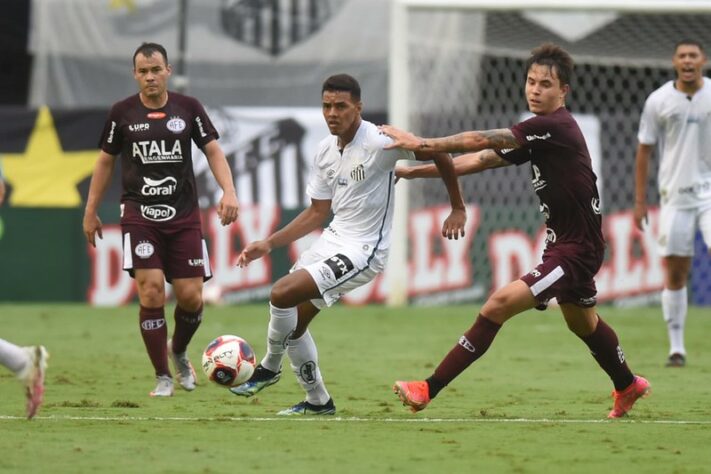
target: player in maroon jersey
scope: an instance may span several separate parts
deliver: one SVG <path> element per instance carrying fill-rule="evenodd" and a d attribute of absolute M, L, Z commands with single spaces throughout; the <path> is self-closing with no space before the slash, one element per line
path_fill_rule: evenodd
<path fill-rule="evenodd" d="M 536 116 L 505 129 L 465 132 L 442 138 L 421 138 L 387 125 L 380 129 L 395 140 L 391 146 L 414 150 L 458 152 L 475 152 L 454 159 L 457 175 L 477 173 L 486 169 L 531 162 L 532 183 L 547 223 L 547 243 L 541 264 L 519 279 L 494 292 L 484 305 L 473 326 L 464 333 L 428 379 L 424 381 L 397 381 L 394 388 L 400 399 L 414 411 L 422 410 L 439 392 L 472 363 L 486 352 L 502 325 L 513 316 L 535 307 L 544 307 L 550 298 L 556 297 L 569 329 L 584 341 L 595 359 L 612 380 L 614 387 L 614 406 L 608 418 L 623 417 L 638 399 L 649 392 L 649 382 L 629 370 L 616 334 L 597 314 L 594 276 L 602 264 L 605 244 L 601 229 L 600 201 L 586 143 L 578 125 L 564 104 L 573 71 L 573 61 L 568 53 L 556 45 L 544 44 L 533 50 L 526 65 L 527 73 L 525 92 L 530 111 Z M 398 171 L 401 178 L 438 176 L 435 168 L 425 165 Z"/>
<path fill-rule="evenodd" d="M 213 174 L 223 191 L 217 211 L 223 225 L 230 225 L 238 217 L 238 204 L 231 172 L 222 150 L 217 141 L 218 135 L 203 107 L 196 99 L 166 89 L 171 70 L 164 47 L 154 43 L 144 43 L 133 53 L 134 75 L 140 92 L 113 105 L 103 131 L 100 143 L 101 151 L 93 173 L 82 227 L 89 243 L 95 247 L 95 235 L 102 237 L 102 224 L 97 214 L 98 206 L 110 182 L 116 159 L 120 156 L 122 181 L 121 222 L 123 238 L 123 267 L 135 278 L 140 304 L 140 323 L 141 333 L 157 377 L 157 385 L 150 396 L 172 396 L 173 382 L 168 363 L 169 352 L 174 363 L 181 386 L 188 391 L 195 389 L 195 373 L 186 353 L 187 345 L 201 322 L 203 307 L 202 293 L 203 281 L 211 277 L 208 254 L 202 235 L 195 178 L 193 172 L 191 141 L 195 142 L 205 154 Z M 174 315 L 175 325 L 172 339 L 168 341 L 164 312 L 165 279 L 172 284 L 177 302 Z"/>

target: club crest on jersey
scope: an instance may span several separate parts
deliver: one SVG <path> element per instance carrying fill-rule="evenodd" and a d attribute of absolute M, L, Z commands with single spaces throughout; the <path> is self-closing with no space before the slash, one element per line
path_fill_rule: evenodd
<path fill-rule="evenodd" d="M 186 122 L 182 118 L 178 117 L 171 117 L 166 124 L 167 128 L 174 133 L 179 133 L 183 131 L 186 127 Z"/>
<path fill-rule="evenodd" d="M 365 179 L 365 170 L 363 165 L 361 164 L 356 165 L 351 171 L 350 175 L 353 180 L 356 181 L 361 181 Z"/>
<path fill-rule="evenodd" d="M 142 241 L 135 247 L 134 251 L 137 256 L 142 259 L 146 259 L 153 255 L 155 250 L 153 245 L 147 241 Z"/>

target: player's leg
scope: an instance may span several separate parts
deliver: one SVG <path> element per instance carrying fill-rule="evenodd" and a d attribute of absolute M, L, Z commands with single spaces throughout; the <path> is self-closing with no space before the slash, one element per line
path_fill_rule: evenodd
<path fill-rule="evenodd" d="M 405 405 L 409 405 L 413 412 L 424 409 L 431 400 L 446 386 L 475 361 L 487 351 L 504 322 L 517 314 L 535 307 L 538 303 L 527 283 L 521 280 L 516 280 L 495 292 L 487 301 L 482 308 L 474 323 L 459 339 L 457 343 L 444 358 L 437 367 L 432 375 L 425 381 L 398 381 L 393 388 Z"/>
<path fill-rule="evenodd" d="M 34 417 L 43 401 L 45 372 L 49 355 L 43 346 L 32 346 L 20 347 L 7 341 L 0 339 L 0 363 L 6 367 L 14 373 L 25 387 L 26 399 L 26 412 L 28 420 Z"/>
<path fill-rule="evenodd" d="M 318 287 L 309 273 L 303 269 L 297 269 L 277 281 L 272 288 L 270 299 L 270 317 L 268 328 L 266 353 L 250 379 L 245 383 L 230 390 L 235 394 L 249 397 L 280 380 L 282 361 L 291 337 L 296 329 L 300 318 L 309 322 L 320 311 L 308 301 L 321 297 Z"/>
<path fill-rule="evenodd" d="M 688 297 L 687 284 L 691 262 L 694 251 L 694 240 L 696 228 L 696 211 L 692 209 L 679 209 L 668 206 L 662 206 L 658 226 L 658 233 L 659 251 L 664 263 L 664 287 L 661 295 L 663 316 L 666 323 L 670 346 L 667 366 L 679 367 L 685 365 L 686 351 L 684 345 L 684 332 L 688 303 Z"/>
<path fill-rule="evenodd" d="M 147 352 L 155 371 L 157 382 L 157 386 L 149 395 L 158 397 L 173 396 L 173 382 L 168 363 L 167 344 L 167 327 L 164 308 L 165 296 L 165 290 L 164 275 L 162 269 L 152 269 L 136 269 L 134 272 L 140 305 L 139 316 L 140 330 Z"/>
<path fill-rule="evenodd" d="M 174 313 L 175 326 L 173 334 L 168 346 L 169 355 L 173 361 L 178 380 L 182 388 L 188 391 L 194 390 L 196 385 L 196 376 L 195 371 L 187 355 L 187 348 L 189 343 L 201 324 L 203 312 L 202 292 L 203 284 L 203 276 L 188 278 L 177 278 L 171 279 L 176 300 L 176 305 Z"/>
<path fill-rule="evenodd" d="M 650 386 L 647 380 L 632 373 L 627 364 L 624 353 L 619 343 L 618 337 L 613 329 L 602 320 L 597 313 L 596 306 L 586 307 L 571 303 L 561 303 L 560 307 L 569 329 L 579 337 L 588 347 L 592 355 L 601 367 L 611 379 L 615 388 L 613 395 L 615 399 L 613 410 L 609 413 L 608 418 L 618 418 L 625 415 L 639 398 L 649 394 Z"/>

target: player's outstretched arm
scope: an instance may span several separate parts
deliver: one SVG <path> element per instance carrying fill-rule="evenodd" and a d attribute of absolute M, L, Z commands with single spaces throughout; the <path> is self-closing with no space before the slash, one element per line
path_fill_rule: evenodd
<path fill-rule="evenodd" d="M 320 200 L 312 199 L 312 204 L 298 215 L 284 227 L 273 234 L 266 239 L 250 243 L 240 254 L 237 260 L 237 266 L 241 267 L 245 267 L 252 261 L 270 253 L 272 249 L 284 246 L 289 244 L 317 229 L 322 227 L 324 222 L 330 216 L 331 200 Z"/>
<path fill-rule="evenodd" d="M 223 226 L 229 225 L 235 221 L 239 214 L 239 206 L 234 185 L 233 177 L 223 151 L 216 140 L 212 140 L 204 146 L 203 150 L 207 158 L 211 170 L 215 178 L 223 191 L 223 195 L 218 205 L 217 212 Z"/>
<path fill-rule="evenodd" d="M 518 148 L 519 144 L 510 129 L 497 129 L 482 131 L 470 131 L 440 138 L 423 138 L 389 125 L 382 125 L 378 129 L 393 139 L 393 143 L 385 147 L 386 149 L 395 148 L 401 148 L 412 151 L 447 152 L 473 152 L 488 149 L 497 149 Z"/>
<path fill-rule="evenodd" d="M 511 165 L 511 163 L 503 159 L 494 150 L 485 150 L 480 152 L 465 154 L 456 157 L 452 160 L 456 175 L 459 176 L 478 173 L 487 169 L 502 167 Z M 404 166 L 397 166 L 395 170 L 396 177 L 405 179 L 424 178 L 432 178 L 440 176 L 439 169 L 433 164 L 420 165 L 408 167 Z"/>
<path fill-rule="evenodd" d="M 110 183 L 116 157 L 107 153 L 102 150 L 99 155 L 93 172 L 83 219 L 83 231 L 89 244 L 95 247 L 95 235 L 103 239 L 102 230 L 102 223 L 98 216 L 98 206 Z"/>
<path fill-rule="evenodd" d="M 646 200 L 647 184 L 649 162 L 653 149 L 653 145 L 639 144 L 636 155 L 635 184 L 635 193 L 634 218 L 636 226 L 639 230 L 643 230 L 643 223 L 647 223 L 647 204 Z"/>
<path fill-rule="evenodd" d="M 450 239 L 458 239 L 460 235 L 464 236 L 464 229 L 466 222 L 466 212 L 459 184 L 452 160 L 451 156 L 447 153 L 432 153 L 414 152 L 417 160 L 432 159 L 438 172 L 445 184 L 450 200 L 451 210 L 450 214 L 443 223 L 442 232 L 443 237 Z"/>

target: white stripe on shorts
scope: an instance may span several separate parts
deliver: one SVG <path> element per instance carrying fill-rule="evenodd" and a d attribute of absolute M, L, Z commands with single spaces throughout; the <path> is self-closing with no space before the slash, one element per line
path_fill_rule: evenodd
<path fill-rule="evenodd" d="M 133 267 L 132 253 L 130 232 L 124 233 L 123 257 L 123 269 L 125 270 L 132 269 Z"/>
<path fill-rule="evenodd" d="M 205 277 L 208 278 L 212 277 L 212 273 L 209 258 L 208 252 L 205 240 L 203 238 L 202 241 L 202 245 L 203 261 Z"/>
<path fill-rule="evenodd" d="M 533 296 L 537 296 L 551 286 L 557 281 L 564 276 L 565 273 L 561 266 L 557 266 L 547 275 L 530 287 Z"/>

